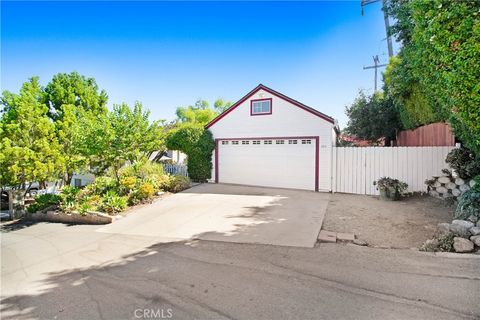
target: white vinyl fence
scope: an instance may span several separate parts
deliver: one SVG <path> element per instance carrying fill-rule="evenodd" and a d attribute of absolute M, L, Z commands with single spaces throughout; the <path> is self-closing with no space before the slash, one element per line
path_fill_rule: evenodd
<path fill-rule="evenodd" d="M 164 171 L 172 175 L 177 175 L 188 176 L 187 166 L 186 165 L 178 164 L 164 164 Z"/>
<path fill-rule="evenodd" d="M 332 191 L 336 192 L 360 194 L 375 195 L 379 194 L 372 182 L 382 177 L 389 177 L 398 179 L 407 183 L 409 192 L 426 192 L 428 187 L 424 184 L 425 180 L 430 179 L 435 175 L 441 175 L 441 170 L 448 167 L 445 162 L 446 156 L 454 147 L 335 147 L 333 150 L 333 164 Z"/>

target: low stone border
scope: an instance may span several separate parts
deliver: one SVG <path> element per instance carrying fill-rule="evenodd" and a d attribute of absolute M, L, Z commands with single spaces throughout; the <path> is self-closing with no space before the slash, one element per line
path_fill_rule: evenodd
<path fill-rule="evenodd" d="M 98 212 L 89 212 L 85 215 L 82 215 L 74 213 L 67 213 L 55 211 L 48 211 L 45 213 L 40 213 L 38 212 L 27 216 L 27 219 L 35 221 L 56 222 L 75 224 L 86 224 L 99 225 L 112 223 L 115 217 Z"/>
<path fill-rule="evenodd" d="M 452 198 L 456 198 L 472 187 L 473 187 L 475 183 L 474 180 L 464 180 L 458 177 L 453 177 L 451 173 L 440 176 L 435 176 L 431 179 L 425 181 L 428 187 L 428 193 L 433 197 L 443 199 Z"/>

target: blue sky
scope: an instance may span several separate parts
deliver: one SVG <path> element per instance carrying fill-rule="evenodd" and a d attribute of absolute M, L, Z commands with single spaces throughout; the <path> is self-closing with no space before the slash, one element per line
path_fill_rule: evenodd
<path fill-rule="evenodd" d="M 354 98 L 359 89 L 373 91 L 373 70 L 364 71 L 361 67 L 372 64 L 372 55 L 378 54 L 382 63 L 387 60 L 384 24 L 379 2 L 368 6 L 362 18 L 358 1 L 285 2 L 115 2 L 111 1 L 97 2 L 39 2 L 1 1 L 1 89 L 17 92 L 23 81 L 35 74 L 45 85 L 55 73 L 75 71 L 96 79 L 100 87 L 106 90 L 109 96 L 109 106 L 115 103 L 140 101 L 150 110 L 154 119 L 174 119 L 176 107 L 191 104 L 199 97 L 212 102 L 219 97 L 235 102 L 260 82 L 338 119 L 342 127 L 347 120 L 343 110 Z"/>

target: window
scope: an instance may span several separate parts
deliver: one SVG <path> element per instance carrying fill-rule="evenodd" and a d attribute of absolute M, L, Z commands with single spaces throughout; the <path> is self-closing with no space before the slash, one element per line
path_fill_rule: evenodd
<path fill-rule="evenodd" d="M 82 187 L 82 180 L 77 178 L 75 178 L 74 181 L 74 185 L 77 189 L 78 188 Z"/>
<path fill-rule="evenodd" d="M 271 114 L 272 112 L 272 99 L 270 98 L 268 99 L 251 100 L 251 115 L 260 115 Z"/>
<path fill-rule="evenodd" d="M 249 141 L 245 140 L 243 142 L 242 140 L 242 145 L 248 145 L 249 143 Z"/>
<path fill-rule="evenodd" d="M 238 145 L 239 143 L 239 141 L 232 141 L 232 145 Z"/>
<path fill-rule="evenodd" d="M 272 140 L 264 140 L 264 144 L 272 144 Z"/>
<path fill-rule="evenodd" d="M 307 140 L 302 140 L 301 144 L 302 143 L 303 144 L 311 144 L 311 140 L 309 139 Z"/>
<path fill-rule="evenodd" d="M 276 140 L 276 144 L 284 144 L 284 140 Z"/>
<path fill-rule="evenodd" d="M 227 141 L 222 141 L 222 145 L 227 145 L 230 143 Z"/>
<path fill-rule="evenodd" d="M 297 140 L 289 140 L 288 143 L 291 144 L 297 144 Z"/>
<path fill-rule="evenodd" d="M 253 143 L 255 145 L 259 145 L 260 143 L 260 141 L 258 140 L 254 140 Z"/>

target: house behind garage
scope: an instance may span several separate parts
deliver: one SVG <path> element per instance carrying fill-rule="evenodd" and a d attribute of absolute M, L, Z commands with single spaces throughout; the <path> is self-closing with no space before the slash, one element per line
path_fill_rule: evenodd
<path fill-rule="evenodd" d="M 281 93 L 260 84 L 232 106 L 209 123 L 206 127 L 212 132 L 215 142 L 212 176 L 215 182 L 272 187 L 289 188 L 319 191 L 331 191 L 332 185 L 332 149 L 335 145 L 337 127 L 334 119 Z"/>

